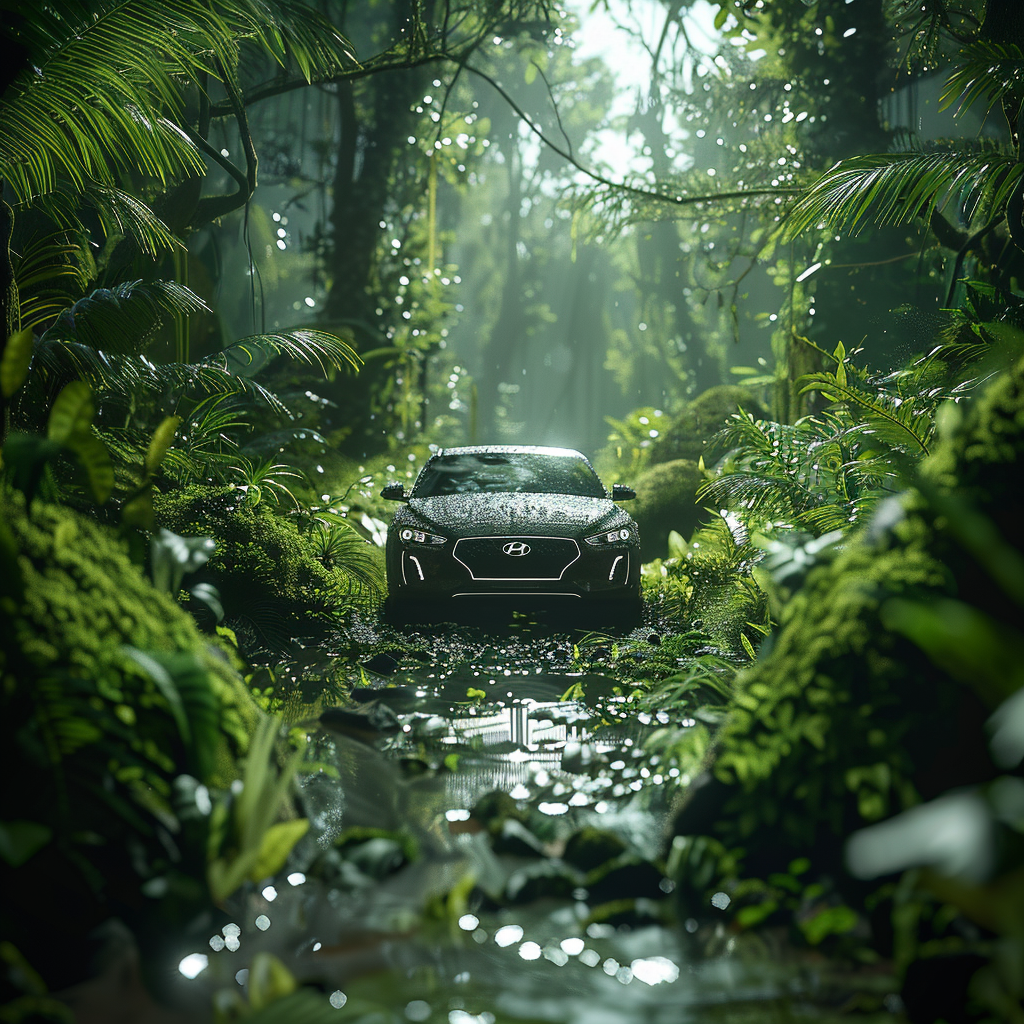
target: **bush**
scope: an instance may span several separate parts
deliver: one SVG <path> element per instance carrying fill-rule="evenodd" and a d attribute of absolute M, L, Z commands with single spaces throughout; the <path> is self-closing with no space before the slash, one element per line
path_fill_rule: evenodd
<path fill-rule="evenodd" d="M 778 630 L 758 661 L 739 677 L 729 716 L 720 730 L 709 766 L 713 783 L 695 788 L 676 825 L 681 834 L 714 837 L 731 856 L 718 859 L 733 878 L 782 872 L 793 857 L 810 857 L 816 878 L 833 876 L 853 898 L 877 887 L 855 882 L 845 874 L 843 847 L 851 832 L 952 790 L 987 782 L 997 776 L 984 723 L 1015 684 L 991 639 L 1010 638 L 1002 657 L 1019 665 L 1020 645 L 1004 627 L 1019 623 L 1019 600 L 1024 580 L 1010 571 L 1020 560 L 1019 524 L 1024 516 L 1019 485 L 1024 455 L 1024 361 L 995 381 L 964 417 L 952 407 L 934 451 L 922 464 L 916 489 L 883 505 L 871 525 L 830 550 L 780 612 Z M 713 885 L 730 884 L 720 872 Z"/>
<path fill-rule="evenodd" d="M 292 636 L 315 634 L 334 622 L 358 600 L 376 599 L 372 571 L 358 573 L 347 568 L 345 559 L 324 564 L 294 521 L 276 513 L 265 504 L 249 505 L 241 488 L 196 485 L 154 496 L 156 524 L 181 535 L 212 536 L 218 544 L 215 552 L 198 577 L 217 586 L 228 620 L 251 628 L 269 646 L 284 646 Z M 355 538 L 358 548 L 369 550 L 369 545 Z"/>

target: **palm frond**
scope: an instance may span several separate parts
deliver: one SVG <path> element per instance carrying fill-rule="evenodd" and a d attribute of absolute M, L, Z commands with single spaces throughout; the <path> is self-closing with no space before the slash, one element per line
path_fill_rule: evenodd
<path fill-rule="evenodd" d="M 856 416 L 846 408 L 805 418 L 791 425 L 755 420 L 746 413 L 738 413 L 716 437 L 716 443 L 730 447 L 719 474 L 702 486 L 697 496 L 718 508 L 729 508 L 745 522 L 770 532 L 781 525 L 809 530 L 816 535 L 849 529 L 862 522 L 881 498 L 899 487 L 899 466 L 892 446 L 879 440 L 880 431 L 867 412 L 858 408 Z M 887 411 L 886 398 L 879 398 L 878 404 Z"/>
<path fill-rule="evenodd" d="M 221 0 L 215 7 L 200 0 L 95 0 L 87 6 L 73 0 L 54 0 L 41 6 L 30 0 L 15 0 L 11 7 L 24 16 L 16 34 L 31 55 L 32 67 L 15 77 L 0 106 L 0 176 L 6 179 L 19 203 L 27 203 L 67 182 L 79 194 L 95 181 L 111 188 L 126 171 L 140 172 L 163 183 L 205 171 L 203 156 L 179 125 L 185 110 L 185 87 L 209 76 L 234 78 L 242 43 L 256 44 L 281 64 L 290 54 L 306 77 L 328 76 L 354 63 L 349 45 L 322 15 L 297 0 Z"/>
<path fill-rule="evenodd" d="M 148 255 L 155 256 L 162 252 L 172 252 L 184 248 L 183 244 L 163 221 L 141 200 L 118 188 L 93 182 L 85 188 L 84 198 L 92 203 L 98 213 L 106 236 L 117 234 L 130 235 L 137 241 L 142 252 Z"/>
<path fill-rule="evenodd" d="M 77 377 L 88 382 L 102 398 L 112 398 L 129 407 L 141 393 L 190 392 L 211 395 L 241 394 L 264 403 L 278 414 L 288 415 L 288 410 L 276 395 L 253 379 L 236 375 L 220 367 L 201 364 L 172 363 L 155 364 L 144 356 L 118 356 L 75 342 L 48 341 L 37 345 L 33 368 L 43 379 Z"/>
<path fill-rule="evenodd" d="M 362 361 L 350 345 L 336 336 L 318 330 L 300 329 L 289 332 L 254 335 L 243 339 L 203 360 L 201 365 L 218 368 L 241 377 L 250 377 L 261 370 L 279 355 L 285 355 L 297 361 L 316 366 L 326 375 L 330 367 L 337 370 L 347 367 L 358 369 Z"/>
<path fill-rule="evenodd" d="M 768 473 L 737 468 L 704 484 L 698 494 L 698 501 L 708 499 L 710 503 L 724 508 L 741 509 L 747 517 L 754 521 L 778 519 L 790 521 L 811 500 L 811 495 L 789 478 Z"/>
<path fill-rule="evenodd" d="M 806 375 L 800 378 L 801 394 L 816 390 L 832 401 L 847 403 L 853 415 L 865 424 L 862 429 L 896 451 L 927 455 L 933 426 L 932 409 L 919 407 L 917 401 L 867 391 L 840 379 L 834 374 L 826 372 Z"/>
<path fill-rule="evenodd" d="M 986 115 L 996 106 L 1024 85 L 1024 55 L 1018 45 L 1003 44 L 989 40 L 977 40 L 964 47 L 958 58 L 957 64 L 947 81 L 940 99 L 940 111 L 956 105 L 956 116 L 962 115 L 979 101 L 984 103 Z"/>
<path fill-rule="evenodd" d="M 259 43 L 283 66 L 288 56 L 292 59 L 307 82 L 331 77 L 339 72 L 357 66 L 352 46 L 330 21 L 302 0 L 257 0 L 251 7 L 261 9 L 263 13 L 256 23 L 259 33 Z"/>
<path fill-rule="evenodd" d="M 51 319 L 73 303 L 87 286 L 94 272 L 94 264 L 87 246 L 66 231 L 58 231 L 34 237 L 27 242 L 20 253 L 11 252 L 14 275 L 18 290 L 21 323 L 24 328 L 35 328 Z"/>
<path fill-rule="evenodd" d="M 155 331 L 171 316 L 178 318 L 210 309 L 201 298 L 185 286 L 173 281 L 158 281 L 147 283 L 135 281 L 93 291 L 62 312 L 42 337 L 42 342 L 74 342 L 113 354 L 139 354 Z"/>
<path fill-rule="evenodd" d="M 880 225 L 900 225 L 954 202 L 960 216 L 968 221 L 978 213 L 987 219 L 1002 210 L 1024 172 L 1024 168 L 1009 151 L 974 142 L 950 144 L 929 151 L 857 156 L 839 162 L 814 182 L 790 207 L 783 231 L 786 237 L 793 237 L 822 223 L 837 232 L 857 231 L 867 221 Z"/>
<path fill-rule="evenodd" d="M 332 518 L 331 523 L 317 522 L 307 536 L 315 554 L 325 566 L 340 573 L 347 581 L 349 593 L 377 599 L 386 593 L 385 577 L 379 549 L 362 537 L 351 523 L 342 517 Z"/>
<path fill-rule="evenodd" d="M 171 120 L 183 111 L 183 96 L 175 75 L 193 78 L 202 65 L 188 43 L 203 36 L 194 21 L 179 39 L 173 3 L 166 4 L 168 16 L 162 24 L 156 5 L 111 3 L 86 6 L 62 1 L 45 5 L 19 3 L 24 19 L 19 34 L 34 63 L 13 80 L 0 107 L 0 170 L 19 203 L 28 203 L 37 195 L 54 191 L 63 179 L 79 194 L 93 181 L 114 186 L 123 172 L 136 169 L 162 182 L 205 170 L 200 153 Z"/>

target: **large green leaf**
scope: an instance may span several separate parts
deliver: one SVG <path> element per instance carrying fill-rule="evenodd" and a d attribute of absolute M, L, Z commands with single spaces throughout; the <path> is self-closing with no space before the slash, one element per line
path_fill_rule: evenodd
<path fill-rule="evenodd" d="M 180 735 L 188 750 L 191 763 L 190 768 L 201 781 L 208 781 L 214 770 L 221 743 L 220 722 L 222 707 L 208 668 L 195 653 L 146 651 L 125 647 L 125 652 L 146 674 L 156 685 L 171 711 Z"/>
<path fill-rule="evenodd" d="M 264 835 L 259 851 L 258 857 L 250 871 L 249 878 L 255 882 L 275 874 L 281 870 L 293 848 L 309 829 L 309 819 L 301 818 L 277 823 L 271 826 Z"/>
<path fill-rule="evenodd" d="M 33 352 L 33 334 L 29 327 L 10 336 L 7 340 L 0 363 L 0 390 L 4 397 L 10 397 L 21 387 L 28 375 Z"/>
<path fill-rule="evenodd" d="M 94 498 L 99 505 L 105 503 L 112 493 L 115 481 L 113 467 L 108 450 L 102 441 L 95 433 L 89 431 L 84 433 L 72 435 L 66 446 L 74 452 L 85 474 Z"/>
<path fill-rule="evenodd" d="M 82 381 L 72 381 L 60 392 L 55 400 L 49 416 L 47 431 L 48 439 L 66 447 L 73 438 L 87 433 L 91 426 L 95 412 L 92 391 L 88 384 Z"/>
<path fill-rule="evenodd" d="M 181 416 L 168 416 L 160 424 L 154 433 L 147 450 L 145 460 L 145 472 L 151 476 L 157 472 L 174 439 L 175 433 L 181 422 Z"/>

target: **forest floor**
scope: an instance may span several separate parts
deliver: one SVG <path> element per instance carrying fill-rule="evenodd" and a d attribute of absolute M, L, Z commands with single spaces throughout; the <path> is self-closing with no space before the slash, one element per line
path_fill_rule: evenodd
<path fill-rule="evenodd" d="M 658 733 L 695 725 L 703 711 L 670 723 L 668 713 L 637 711 L 621 678 L 623 667 L 660 643 L 662 624 L 649 617 L 643 627 L 616 635 L 586 632 L 524 618 L 508 623 L 397 629 L 374 621 L 356 625 L 350 637 L 367 656 L 348 663 L 351 698 L 312 721 L 299 804 L 312 825 L 282 875 L 232 898 L 231 917 L 201 953 L 209 963 L 189 988 L 208 999 L 237 999 L 249 976 L 237 968 L 264 951 L 282 960 L 296 978 L 356 1020 L 445 1022 L 449 1024 L 546 1021 L 583 1024 L 702 1021 L 747 1022 L 901 1019 L 896 983 L 886 965 L 839 962 L 770 930 L 735 932 L 716 920 L 714 906 L 692 915 L 674 894 L 680 849 L 671 836 L 675 810 L 690 781 L 668 757 Z"/>

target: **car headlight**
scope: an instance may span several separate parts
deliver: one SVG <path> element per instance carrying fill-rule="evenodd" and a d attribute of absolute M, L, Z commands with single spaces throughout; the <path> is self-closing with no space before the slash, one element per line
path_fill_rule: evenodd
<path fill-rule="evenodd" d="M 448 541 L 446 537 L 420 530 L 406 527 L 400 530 L 399 536 L 403 543 L 430 546 L 437 546 L 445 544 Z"/>
<path fill-rule="evenodd" d="M 620 543 L 629 540 L 632 535 L 631 531 L 627 528 L 621 528 L 604 532 L 584 538 L 587 543 L 594 546 L 600 546 Z"/>

